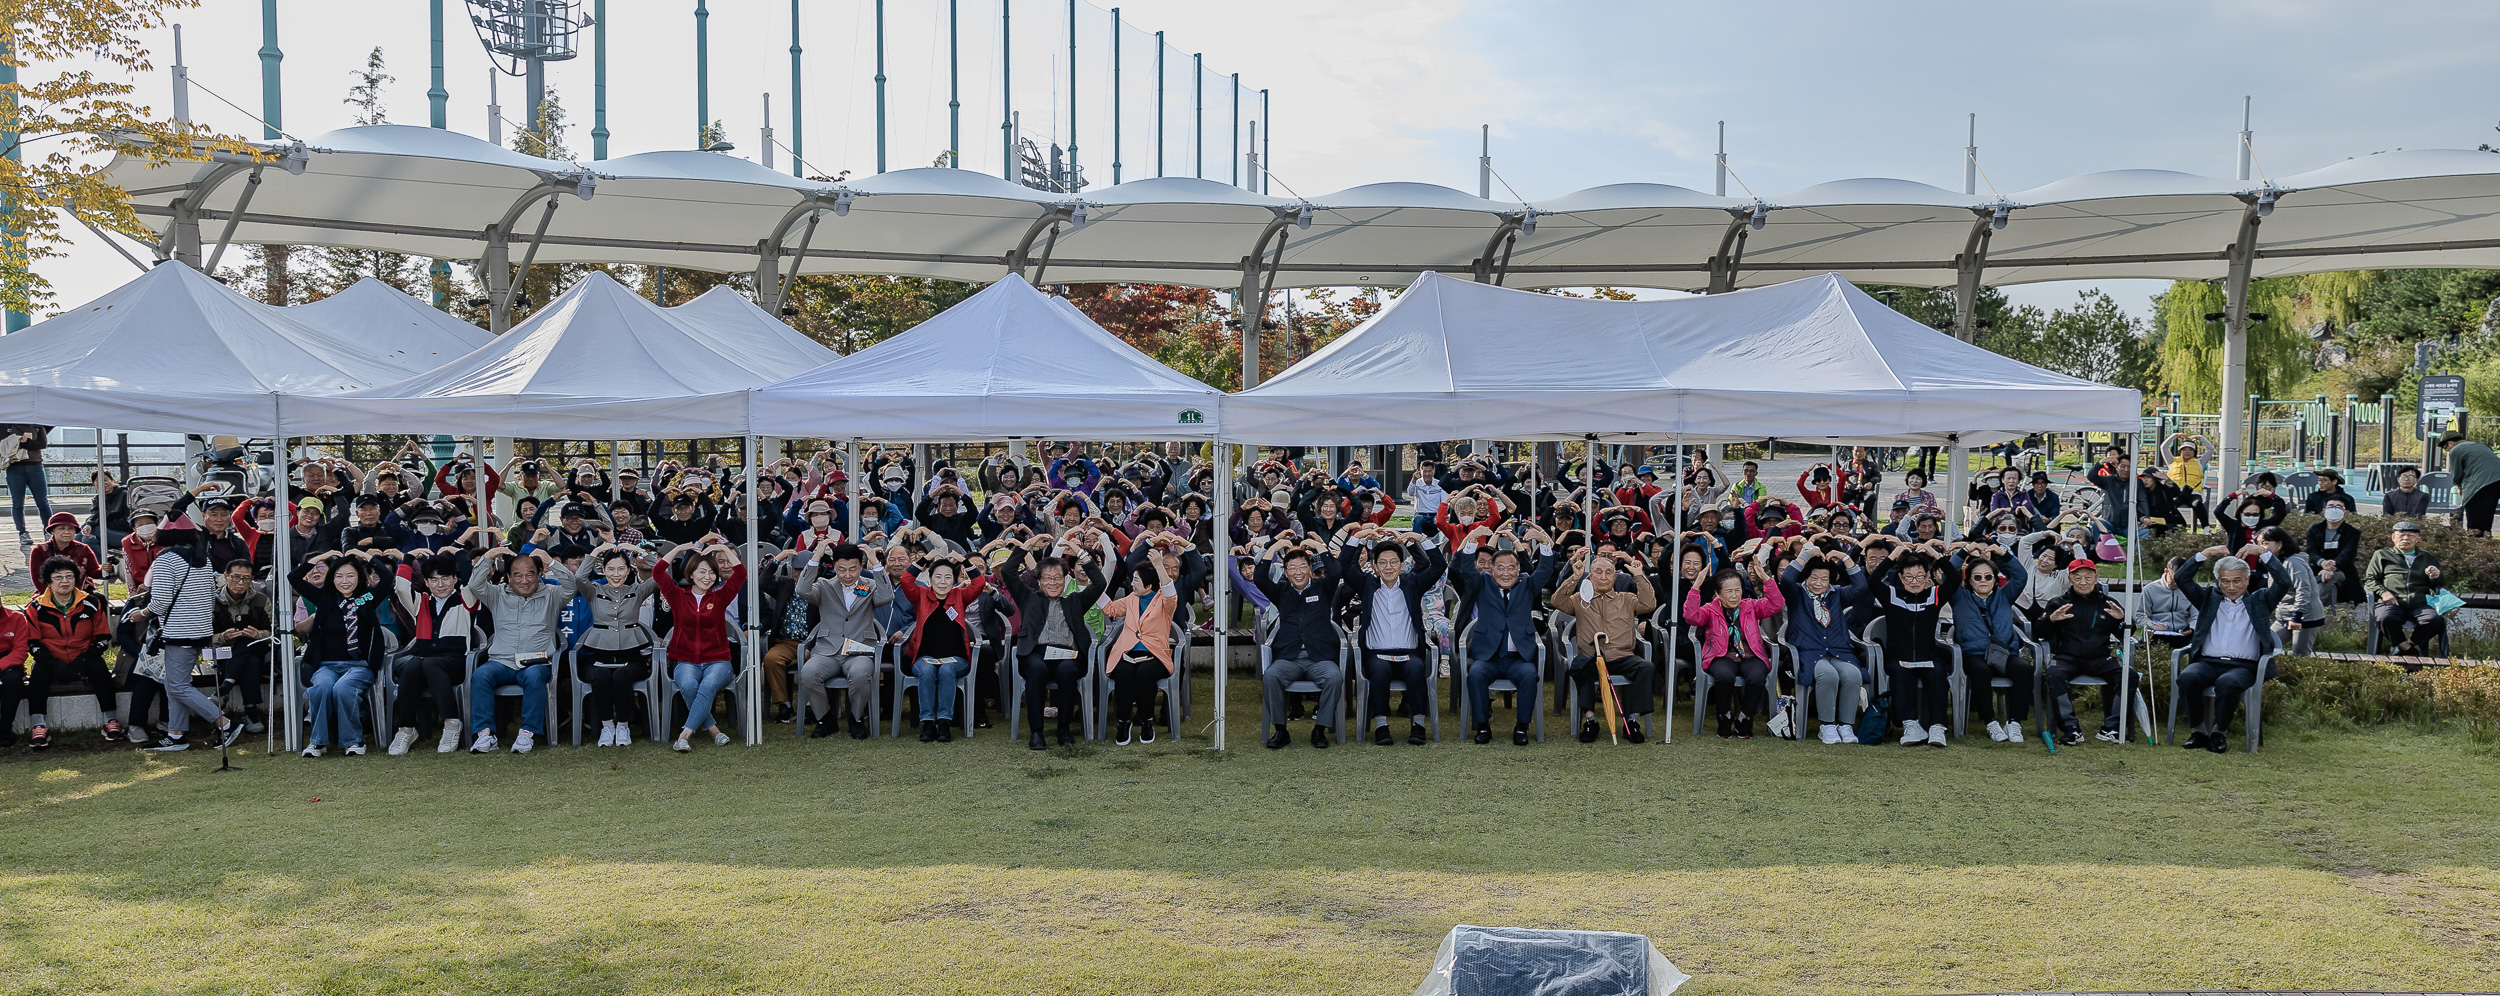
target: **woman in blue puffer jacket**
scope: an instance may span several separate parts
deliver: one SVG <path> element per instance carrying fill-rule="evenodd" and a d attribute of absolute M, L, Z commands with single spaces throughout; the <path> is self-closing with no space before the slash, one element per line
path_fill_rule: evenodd
<path fill-rule="evenodd" d="M 1964 579 L 1953 599 L 1953 638 L 1961 653 L 1961 665 L 1973 712 L 1982 720 L 1992 742 L 2023 742 L 2022 723 L 2029 719 L 2035 672 L 2021 660 L 2022 635 L 2016 628 L 2015 596 L 2025 588 L 2026 572 L 2019 556 L 2010 556 L 2001 546 L 1977 542 L 1958 544 L 1952 560 Z M 2011 683 L 2004 689 L 2005 719 L 1999 722 L 1993 680 L 2002 677 Z"/>

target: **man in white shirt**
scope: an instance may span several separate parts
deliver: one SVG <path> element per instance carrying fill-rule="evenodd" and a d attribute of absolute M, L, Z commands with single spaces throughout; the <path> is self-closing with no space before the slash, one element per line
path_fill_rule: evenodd
<path fill-rule="evenodd" d="M 2226 732 L 2233 710 L 2244 692 L 2262 680 L 2257 665 L 2277 649 L 2270 624 L 2277 602 L 2293 588 L 2271 554 L 2257 554 L 2253 547 L 2243 552 L 2255 555 L 2266 571 L 2266 583 L 2253 586 L 2251 561 L 2229 554 L 2227 547 L 2215 546 L 2197 555 L 2182 572 L 2174 572 L 2178 589 L 2197 609 L 2197 622 L 2188 647 L 2191 663 L 2178 675 L 2179 691 L 2187 706 L 2193 731 L 2183 747 L 2221 753 L 2228 751 Z M 2215 582 L 2209 588 L 2195 579 L 2210 559 L 2214 561 Z M 2208 707 L 2205 692 L 2213 692 L 2213 705 Z"/>

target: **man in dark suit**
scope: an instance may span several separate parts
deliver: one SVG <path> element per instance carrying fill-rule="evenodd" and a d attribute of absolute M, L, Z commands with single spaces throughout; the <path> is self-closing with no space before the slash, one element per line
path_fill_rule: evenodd
<path fill-rule="evenodd" d="M 1311 681 L 1321 689 L 1309 743 L 1317 749 L 1329 747 L 1328 728 L 1342 717 L 1341 647 L 1332 617 L 1343 573 L 1342 560 L 1327 555 L 1324 539 L 1304 538 L 1296 543 L 1290 534 L 1268 548 L 1252 579 L 1277 613 L 1276 627 L 1268 642 L 1269 661 L 1263 676 L 1263 717 L 1273 731 L 1265 746 L 1279 750 L 1292 742 L 1286 724 L 1286 687 L 1297 681 Z"/>
<path fill-rule="evenodd" d="M 2191 664 L 2178 674 L 2179 694 L 2187 703 L 2193 731 L 2183 746 L 2191 750 L 2201 747 L 2215 753 L 2227 752 L 2226 729 L 2242 693 L 2263 679 L 2256 670 L 2260 661 L 2277 649 L 2271 625 L 2277 603 L 2293 590 L 2283 567 L 2268 554 L 2258 555 L 2267 575 L 2262 583 L 2254 582 L 2251 561 L 2233 556 L 2221 545 L 2199 553 L 2176 578 L 2179 592 L 2198 609 L 2188 649 Z M 2215 584 L 2208 588 L 2194 579 L 2209 559 L 2214 561 Z M 2215 695 L 2214 705 L 2209 711 L 2204 694 L 2209 688 Z M 2297 631 L 2297 620 L 2287 624 Z"/>
<path fill-rule="evenodd" d="M 1362 665 L 1368 684 L 1364 712 L 1372 718 L 1372 733 L 1375 745 L 1392 745 L 1388 708 L 1391 681 L 1405 681 L 1404 713 L 1413 718 L 1407 743 L 1418 745 L 1428 742 L 1426 712 L 1434 707 L 1425 694 L 1433 657 L 1424 651 L 1422 596 L 1438 584 L 1447 562 L 1436 550 L 1438 535 L 1429 538 L 1412 532 L 1398 533 L 1379 526 L 1364 526 L 1350 541 L 1372 569 L 1351 574 L 1364 604 L 1358 634 L 1363 650 Z"/>
<path fill-rule="evenodd" d="M 1540 528 L 1530 526 L 1521 539 L 1522 547 L 1494 550 L 1489 571 L 1479 572 L 1473 563 L 1477 546 L 1495 535 L 1489 528 L 1479 527 L 1469 534 L 1453 560 L 1462 593 L 1472 601 L 1473 615 L 1468 642 L 1468 680 L 1475 743 L 1490 744 L 1490 685 L 1497 680 L 1510 680 L 1518 689 L 1513 743 L 1524 746 L 1530 741 L 1529 721 L 1535 714 L 1539 681 L 1535 659 L 1538 636 L 1533 619 L 1535 601 L 1550 582 L 1555 563 L 1551 537 Z M 1527 544 L 1535 547 L 1534 567 L 1524 565 Z"/>
<path fill-rule="evenodd" d="M 1024 547 L 1015 547 L 999 571 L 1007 593 L 1017 606 L 1019 623 L 1015 641 L 1016 660 L 1024 681 L 1030 750 L 1047 749 L 1043 731 L 1045 693 L 1055 681 L 1059 687 L 1048 696 L 1058 718 L 1057 741 L 1063 747 L 1074 743 L 1070 723 L 1091 637 L 1084 615 L 1105 591 L 1103 572 L 1092 563 L 1093 554 L 1072 548 L 1068 556 L 1043 556 L 1029 587 L 1025 580 L 1026 563 L 1034 553 L 1047 550 L 1056 538 L 1045 534 L 1033 537 Z M 1082 587 L 1068 587 L 1071 569 L 1083 575 Z"/>

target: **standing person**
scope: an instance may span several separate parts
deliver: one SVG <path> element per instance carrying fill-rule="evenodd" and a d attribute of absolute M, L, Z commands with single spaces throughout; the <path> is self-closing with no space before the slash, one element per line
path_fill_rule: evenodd
<path fill-rule="evenodd" d="M 1794 559 L 1781 573 L 1779 584 L 1788 612 L 1787 642 L 1793 647 L 1800 681 L 1805 685 L 1821 727 L 1820 738 L 1824 744 L 1857 743 L 1854 727 L 1858 715 L 1860 690 L 1871 679 L 1850 635 L 1847 614 L 1849 607 L 1861 601 L 1869 588 L 1865 574 L 1844 551 Z M 1836 576 L 1846 570 L 1846 584 L 1836 584 Z"/>
<path fill-rule="evenodd" d="M 305 695 L 313 730 L 302 757 L 319 758 L 327 746 L 342 746 L 347 757 L 366 754 L 364 719 L 365 695 L 376 678 L 383 654 L 382 620 L 389 611 L 386 597 L 379 594 L 383 573 L 373 565 L 374 552 L 360 549 L 351 553 L 327 552 L 295 568 L 288 577 L 292 590 L 312 609 L 311 627 L 305 643 L 305 659 L 316 667 Z M 329 564 L 327 583 L 315 584 L 307 578 L 315 564 Z"/>
<path fill-rule="evenodd" d="M 513 754 L 531 753 L 537 738 L 547 735 L 547 689 L 552 680 L 552 662 L 563 639 L 558 614 L 569 602 L 574 575 L 544 549 L 518 555 L 511 547 L 498 545 L 479 558 L 466 586 L 471 603 L 487 611 L 495 624 L 484 661 L 470 674 L 468 686 L 469 716 L 473 755 L 493 753 L 498 747 L 495 719 L 497 690 L 515 685 L 521 689 L 521 723 L 510 748 Z M 504 580 L 495 581 L 497 567 L 504 567 Z"/>
<path fill-rule="evenodd" d="M 1492 528 L 1480 525 L 1470 532 L 1452 560 L 1452 572 L 1472 616 L 1468 629 L 1468 665 L 1465 677 L 1476 745 L 1490 744 L 1490 684 L 1497 680 L 1510 680 L 1517 689 L 1513 743 L 1525 747 L 1530 741 L 1530 718 L 1536 715 L 1540 678 L 1535 660 L 1537 633 L 1533 617 L 1534 603 L 1550 581 L 1555 566 L 1552 539 L 1542 528 L 1530 525 L 1520 542 L 1535 545 L 1536 563 L 1532 569 L 1524 567 L 1525 548 L 1499 543 L 1491 550 L 1486 568 L 1477 567 L 1477 547 L 1494 536 Z"/>
<path fill-rule="evenodd" d="M 682 545 L 673 549 L 653 571 L 652 581 L 670 609 L 671 623 L 668 651 L 672 677 L 687 711 L 687 719 L 672 742 L 672 751 L 690 752 L 690 739 L 696 732 L 708 732 L 716 746 L 726 746 L 731 740 L 715 723 L 712 708 L 717 693 L 728 685 L 735 673 L 735 658 L 726 615 L 730 603 L 742 592 L 747 570 L 717 532 L 705 538 L 709 543 Z M 701 553 L 683 568 L 686 581 L 681 585 L 674 576 L 673 562 L 689 553 Z M 721 561 L 735 565 L 724 579 Z"/>
<path fill-rule="evenodd" d="M 587 558 L 594 571 L 577 574 L 570 592 L 587 603 L 589 625 L 574 648 L 579 671 L 590 683 L 589 712 L 601 722 L 600 747 L 625 747 L 633 744 L 634 685 L 650 678 L 653 632 L 641 621 L 652 595 L 658 590 L 655 579 L 641 574 L 656 565 L 634 549 L 608 542 L 592 550 Z M 665 575 L 665 569 L 652 571 L 654 576 Z M 683 626 L 685 616 L 675 616 Z"/>
<path fill-rule="evenodd" d="M 966 579 L 966 563 L 958 556 L 932 556 L 925 568 L 926 581 L 910 575 L 907 549 L 899 543 L 887 549 L 887 572 L 909 603 L 916 622 L 906 642 L 904 659 L 910 662 L 918 693 L 921 742 L 950 742 L 957 708 L 957 681 L 970 669 L 972 604 L 989 586 L 988 576 Z"/>
<path fill-rule="evenodd" d="M 1132 722 L 1138 726 L 1138 742 L 1153 743 L 1156 724 L 1155 696 L 1158 682 L 1172 673 L 1175 666 L 1170 637 L 1171 621 L 1178 608 L 1179 597 L 1175 582 L 1179 564 L 1157 545 L 1146 552 L 1148 570 L 1131 570 L 1132 592 L 1106 601 L 1101 608 L 1106 619 L 1123 621 L 1120 633 L 1106 648 L 1105 669 L 1111 683 L 1112 717 L 1117 727 L 1119 744 L 1130 744 Z M 1327 747 L 1315 729 L 1314 746 Z"/>
<path fill-rule="evenodd" d="M 120 740 L 121 725 L 116 703 L 116 686 L 103 659 L 103 650 L 112 644 L 105 601 L 80 586 L 80 568 L 58 556 L 42 564 L 43 587 L 22 611 L 31 640 L 27 674 L 30 702 L 30 747 L 40 751 L 50 746 L 47 712 L 53 684 L 68 676 L 84 680 L 105 719 L 106 740 Z M 0 726 L 14 721 L 14 705 L 0 713 Z"/>
<path fill-rule="evenodd" d="M 1092 635 L 1083 615 L 1101 599 L 1107 579 L 1090 562 L 1092 557 L 1080 550 L 1067 557 L 1049 556 L 1041 559 L 1030 584 L 1023 577 L 1029 557 L 1050 547 L 1053 538 L 1041 534 L 1012 550 L 998 572 L 1007 593 L 1018 609 L 1013 658 L 1025 683 L 1024 703 L 1031 750 L 1047 750 L 1042 721 L 1056 714 L 1058 744 L 1065 747 L 1075 742 L 1070 726 Z M 1081 586 L 1068 585 L 1072 568 L 1084 573 Z"/>
<path fill-rule="evenodd" d="M 436 753 L 450 753 L 458 749 L 461 727 L 458 693 L 460 677 L 472 640 L 472 611 L 476 605 L 462 587 L 456 555 L 443 555 L 423 559 L 415 566 L 416 582 L 399 576 L 393 586 L 400 607 L 410 621 L 394 676 L 399 689 L 394 701 L 394 736 L 387 753 L 397 757 L 411 750 L 418 734 L 415 714 L 430 697 L 441 727 Z"/>
<path fill-rule="evenodd" d="M 1735 569 L 1722 570 L 1704 585 L 1686 590 L 1682 617 L 1700 630 L 1700 667 L 1711 675 L 1710 702 L 1720 738 L 1751 738 L 1754 718 L 1766 712 L 1769 670 L 1767 647 L 1760 623 L 1784 610 L 1786 604 L 1778 586 L 1758 561 L 1749 564 L 1764 593 L 1762 598 L 1745 598 L 1746 581 Z M 1705 609 L 1705 590 L 1710 600 Z"/>
<path fill-rule="evenodd" d="M 32 535 L 27 529 L 24 515 L 26 498 L 31 494 L 37 506 L 39 518 L 48 520 L 53 514 L 49 499 L 43 455 L 51 426 L 21 423 L 0 425 L 0 462 L 6 465 L 6 478 L 11 497 L 13 517 L 21 548 L 32 545 Z"/>
<path fill-rule="evenodd" d="M 1383 747 L 1392 744 L 1388 708 L 1391 682 L 1406 682 L 1404 713 L 1411 718 L 1408 744 L 1421 745 L 1427 742 L 1428 713 L 1434 706 L 1425 695 L 1434 657 L 1425 651 L 1422 598 L 1440 583 L 1447 561 L 1436 553 L 1438 533 L 1430 539 L 1415 533 L 1398 533 L 1379 526 L 1359 526 L 1350 545 L 1357 547 L 1352 556 L 1367 558 L 1372 570 L 1350 572 L 1362 600 L 1361 641 L 1367 695 L 1363 711 L 1373 718 L 1373 742 Z M 1410 559 L 1417 568 L 1408 570 Z"/>
<path fill-rule="evenodd" d="M 2381 636 L 2381 643 L 2395 655 L 2408 656 L 2429 645 L 2446 630 L 2446 619 L 2426 603 L 2431 591 L 2441 586 L 2442 570 L 2437 556 L 2419 549 L 2420 526 L 2412 521 L 2400 521 L 2391 528 L 2390 546 L 2377 549 L 2365 571 L 2363 585 L 2373 600 L 2372 619 Z"/>
<path fill-rule="evenodd" d="M 882 562 L 872 565 L 862 548 L 846 542 L 820 542 L 797 579 L 792 598 L 814 604 L 818 618 L 799 646 L 802 723 L 809 709 L 818 717 L 811 738 L 829 737 L 837 724 L 826 684 L 838 676 L 849 681 L 846 699 L 851 739 L 867 739 L 871 712 L 877 705 L 880 674 L 875 651 L 882 637 L 875 613 L 893 601 L 896 587 Z"/>
<path fill-rule="evenodd" d="M 1626 675 L 1629 681 L 1623 699 L 1622 734 L 1634 745 L 1645 742 L 1644 726 L 1653 707 L 1654 665 L 1638 656 L 1639 624 L 1656 610 L 1658 603 L 1653 586 L 1631 553 L 1617 548 L 1596 556 L 1588 546 L 1575 551 L 1576 573 L 1564 580 L 1552 600 L 1553 611 L 1574 617 L 1574 656 L 1567 672 L 1585 706 L 1578 737 L 1581 743 L 1594 743 L 1599 733 L 1599 697 L 1612 691 L 1598 686 L 1597 658 L 1601 653 L 1609 663 L 1609 673 Z M 1633 591 L 1616 590 L 1619 575 L 1629 575 Z M 1385 681 L 1375 681 L 1376 686 L 1385 703 Z"/>
<path fill-rule="evenodd" d="M 198 531 L 185 515 L 159 533 L 168 545 L 152 562 L 148 577 L 149 603 L 127 614 L 133 623 L 157 622 L 156 630 L 143 642 L 143 649 L 161 655 L 164 677 L 161 682 L 168 703 L 165 735 L 149 749 L 160 751 L 183 751 L 191 746 L 187 734 L 190 718 L 215 719 L 220 746 L 230 745 L 242 732 L 242 724 L 224 716 L 212 700 L 192 685 L 192 676 L 213 636 L 214 612 L 219 571 L 207 563 Z"/>
<path fill-rule="evenodd" d="M 2109 743 L 2123 742 L 2125 736 L 2119 725 L 2123 667 L 2111 646 L 2124 625 L 2125 609 L 2098 586 L 2098 567 L 2093 561 L 2078 558 L 2068 564 L 2069 591 L 2050 602 L 2041 625 L 2052 652 L 2046 675 L 2047 692 L 2054 706 L 2061 745 L 2073 746 L 2082 742 L 2080 726 L 2072 700 L 2071 681 L 2077 677 L 2094 677 L 2106 681 L 2106 713 L 2096 738 Z"/>
<path fill-rule="evenodd" d="M 1973 542 L 1953 559 L 1962 569 L 1962 586 L 1954 597 L 1954 639 L 1962 654 L 1965 689 L 1992 742 L 2023 743 L 2022 723 L 2029 719 L 2035 672 L 2021 660 L 2022 637 L 2015 624 L 2015 598 L 2028 581 L 2021 559 L 1994 545 Z M 2002 676 L 2011 683 L 2004 692 L 2005 716 L 1999 721 L 1993 680 Z"/>
<path fill-rule="evenodd" d="M 2485 444 L 2467 440 L 2462 432 L 2452 429 L 2442 434 L 2439 444 L 2446 457 L 2463 523 L 2473 536 L 2489 535 L 2492 529 L 2496 509 L 2500 509 L 2500 458 Z"/>

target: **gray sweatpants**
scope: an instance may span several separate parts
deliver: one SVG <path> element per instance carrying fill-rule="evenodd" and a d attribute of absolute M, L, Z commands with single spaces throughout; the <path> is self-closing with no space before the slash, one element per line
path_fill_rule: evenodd
<path fill-rule="evenodd" d="M 1341 668 L 1336 660 L 1297 659 L 1271 661 L 1264 676 L 1263 720 L 1271 728 L 1285 723 L 1287 686 L 1294 682 L 1308 680 L 1320 687 L 1318 708 L 1314 716 L 1314 724 L 1337 728 L 1342 725 L 1342 697 Z"/>
<path fill-rule="evenodd" d="M 1820 722 L 1854 724 L 1858 714 L 1862 676 L 1857 665 L 1841 659 L 1826 657 L 1816 660 L 1811 679 L 1815 713 Z"/>
<path fill-rule="evenodd" d="M 178 646 L 167 644 L 162 653 L 165 669 L 164 690 L 168 700 L 167 729 L 177 733 L 188 732 L 188 715 L 196 715 L 207 721 L 212 729 L 222 714 L 214 702 L 202 691 L 192 685 L 193 674 L 201 658 L 201 648 L 194 646 Z"/>
<path fill-rule="evenodd" d="M 801 666 L 799 676 L 806 705 L 819 719 L 831 716 L 830 695 L 826 683 L 837 678 L 848 679 L 847 705 L 852 719 L 863 722 L 868 720 L 878 698 L 878 669 L 874 655 L 845 655 L 810 656 Z"/>

